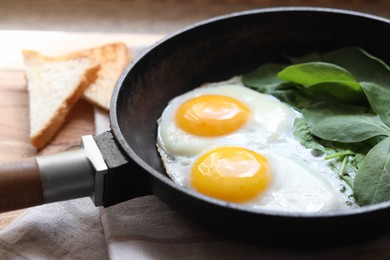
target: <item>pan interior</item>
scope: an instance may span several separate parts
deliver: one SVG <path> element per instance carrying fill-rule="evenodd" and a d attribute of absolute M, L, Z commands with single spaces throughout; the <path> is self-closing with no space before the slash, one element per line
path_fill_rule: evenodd
<path fill-rule="evenodd" d="M 389 64 L 390 60 L 388 49 L 390 45 L 390 24 L 385 20 L 351 12 L 312 8 L 290 8 L 288 9 L 260 10 L 226 16 L 191 27 L 170 37 L 153 47 L 129 68 L 119 82 L 114 95 L 111 118 L 113 123 L 113 132 L 128 155 L 159 179 L 168 179 L 156 148 L 157 120 L 170 99 L 207 82 L 216 82 L 247 72 L 265 63 L 285 61 L 286 56 L 298 56 L 320 51 L 327 51 L 344 47 L 359 46 Z"/>

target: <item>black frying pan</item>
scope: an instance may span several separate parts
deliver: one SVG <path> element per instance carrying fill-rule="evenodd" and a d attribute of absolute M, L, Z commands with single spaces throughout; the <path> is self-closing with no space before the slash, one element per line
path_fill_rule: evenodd
<path fill-rule="evenodd" d="M 55 159 L 38 159 L 38 171 L 43 172 L 43 200 L 29 204 L 37 204 L 59 200 L 92 195 L 97 205 L 109 206 L 134 197 L 152 193 L 182 214 L 216 231 L 242 239 L 261 237 L 281 241 L 288 240 L 315 241 L 327 238 L 331 241 L 352 239 L 388 232 L 390 223 L 390 202 L 345 211 L 315 214 L 291 213 L 255 210 L 207 197 L 177 185 L 167 176 L 156 149 L 156 122 L 170 99 L 206 82 L 220 81 L 249 71 L 264 63 L 284 61 L 286 55 L 293 56 L 303 55 L 315 51 L 325 51 L 343 47 L 359 46 L 390 64 L 390 21 L 385 19 L 364 14 L 340 10 L 316 8 L 274 8 L 243 12 L 208 20 L 190 27 L 167 38 L 153 46 L 126 69 L 118 82 L 112 97 L 110 116 L 111 130 L 99 136 L 83 141 L 84 150 L 91 162 L 93 177 L 79 177 L 79 181 L 69 181 L 67 176 L 63 178 L 68 190 L 74 190 L 63 195 L 61 189 L 50 183 L 50 174 L 47 169 Z M 103 167 L 92 154 L 90 140 L 96 142 L 108 168 Z"/>

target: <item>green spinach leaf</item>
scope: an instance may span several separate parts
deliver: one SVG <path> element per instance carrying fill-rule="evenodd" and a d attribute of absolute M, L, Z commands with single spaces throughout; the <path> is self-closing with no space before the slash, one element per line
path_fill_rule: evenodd
<path fill-rule="evenodd" d="M 327 140 L 321 139 L 313 135 L 310 130 L 306 123 L 304 118 L 297 118 L 294 122 L 294 135 L 300 142 L 303 145 L 307 148 L 313 149 L 319 153 L 325 154 L 327 158 L 338 159 L 342 159 L 346 156 L 350 156 L 350 160 L 348 160 L 347 166 L 349 171 L 356 172 L 362 163 L 367 152 L 371 149 L 373 145 L 369 142 L 347 143 L 336 142 Z"/>
<path fill-rule="evenodd" d="M 325 82 L 338 81 L 336 82 L 344 83 L 352 89 L 355 90 L 360 90 L 360 86 L 355 79 L 349 72 L 342 68 L 336 65 L 328 63 L 322 62 L 307 62 L 309 63 L 304 63 L 288 66 L 278 73 L 278 77 L 286 81 L 290 81 L 305 86 L 309 86 Z"/>
<path fill-rule="evenodd" d="M 354 142 L 360 142 L 378 136 L 390 136 L 390 128 L 383 123 L 378 116 L 365 112 L 365 109 L 361 107 L 334 103 L 319 102 L 308 106 L 302 109 L 302 113 L 311 131 L 314 135 L 327 140 L 349 143 Z"/>
<path fill-rule="evenodd" d="M 304 118 L 298 118 L 294 120 L 294 136 L 299 139 L 300 143 L 306 147 L 307 148 L 309 148 L 317 150 L 323 153 L 328 154 L 325 147 L 319 143 L 320 139 L 311 134 L 311 133 L 307 124 L 306 123 Z"/>
<path fill-rule="evenodd" d="M 343 68 L 333 64 L 322 62 L 307 62 L 309 63 L 304 63 L 288 66 L 278 73 L 278 77 L 286 81 L 292 82 L 303 86 L 314 94 L 320 95 L 325 94 L 333 96 L 342 101 L 348 103 L 362 103 L 365 99 L 364 94 L 359 84 L 349 72 Z"/>
<path fill-rule="evenodd" d="M 336 64 L 350 72 L 358 82 L 372 82 L 390 89 L 390 76 L 389 78 L 390 67 L 381 60 L 358 47 L 349 47 L 347 48 L 343 48 L 325 53 L 316 53 L 301 57 L 290 57 L 290 60 L 295 64 L 315 61 L 319 61 Z"/>
<path fill-rule="evenodd" d="M 253 71 L 243 75 L 242 79 L 242 83 L 246 86 L 253 89 L 265 94 L 273 95 L 280 100 L 287 103 L 296 108 L 299 109 L 313 102 L 313 98 L 297 86 L 291 83 L 285 81 L 277 77 L 277 73 L 287 65 L 275 64 L 267 64 L 260 67 Z"/>
<path fill-rule="evenodd" d="M 366 96 L 373 111 L 379 115 L 379 116 L 386 125 L 390 127 L 390 88 L 385 88 L 381 86 L 374 83 L 366 82 L 362 82 L 361 85 L 364 92 Z"/>
<path fill-rule="evenodd" d="M 271 63 L 262 66 L 242 76 L 242 80 L 243 84 L 249 87 L 257 90 L 263 93 L 273 89 L 287 82 L 277 77 L 277 73 L 283 69 L 287 65 L 275 64 Z"/>
<path fill-rule="evenodd" d="M 361 205 L 365 205 L 390 200 L 390 73 L 390 69 L 384 62 L 359 48 L 355 47 L 341 49 L 326 53 L 317 53 L 297 58 L 289 58 L 294 65 L 272 64 L 264 65 L 242 77 L 243 84 L 260 92 L 272 95 L 296 108 L 302 112 L 303 118 L 296 119 L 294 123 L 294 134 L 306 148 L 311 148 L 317 154 L 325 154 L 327 159 L 331 160 L 329 165 L 353 188 L 355 196 Z"/>
<path fill-rule="evenodd" d="M 356 175 L 354 182 L 354 193 L 357 200 L 361 205 L 367 205 L 390 200 L 390 137 L 388 137 L 374 147 L 367 155 L 362 165 Z"/>

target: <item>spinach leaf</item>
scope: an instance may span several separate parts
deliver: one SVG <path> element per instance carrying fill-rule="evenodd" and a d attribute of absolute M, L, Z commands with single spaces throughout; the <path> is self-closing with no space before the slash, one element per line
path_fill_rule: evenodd
<path fill-rule="evenodd" d="M 359 142 L 378 136 L 390 136 L 390 128 L 383 123 L 378 116 L 365 112 L 365 108 L 335 103 L 320 102 L 307 106 L 302 109 L 302 113 L 310 129 L 311 133 L 323 139 L 334 141 L 349 143 L 354 142 Z"/>
<path fill-rule="evenodd" d="M 276 76 L 278 72 L 282 70 L 286 65 L 276 64 L 271 63 L 262 66 L 242 76 L 242 80 L 243 84 L 249 87 L 257 90 L 264 93 L 277 87 L 286 82 Z"/>
<path fill-rule="evenodd" d="M 345 82 L 333 81 L 331 82 L 325 82 L 317 84 L 311 86 L 306 90 L 308 91 L 316 96 L 320 100 L 335 100 L 340 101 L 347 104 L 354 104 L 358 105 L 363 104 L 367 102 L 363 92 L 364 91 L 352 89 L 350 85 L 347 85 Z M 359 87 L 360 89 L 360 84 Z"/>
<path fill-rule="evenodd" d="M 311 134 L 311 133 L 307 124 L 306 123 L 305 119 L 301 118 L 298 118 L 294 120 L 294 136 L 299 139 L 301 144 L 308 148 L 314 149 L 322 152 L 323 153 L 328 154 L 328 152 L 326 152 L 326 148 L 322 145 L 319 142 L 320 139 Z"/>
<path fill-rule="evenodd" d="M 371 149 L 367 155 L 362 165 L 356 175 L 354 182 L 354 193 L 357 200 L 361 205 L 367 205 L 390 200 L 390 137 L 388 137 Z"/>
<path fill-rule="evenodd" d="M 303 118 L 296 119 L 294 123 L 294 134 L 305 147 L 312 149 L 318 154 L 325 154 L 330 163 L 331 168 L 336 170 L 343 179 L 353 188 L 355 196 L 361 205 L 365 205 L 390 200 L 390 67 L 379 59 L 359 48 L 355 47 L 341 49 L 326 53 L 317 53 L 297 58 L 289 58 L 294 65 L 270 64 L 264 65 L 242 77 L 242 81 L 246 86 L 263 93 L 272 95 L 302 111 Z"/>
<path fill-rule="evenodd" d="M 284 80 L 289 81 L 306 86 L 309 86 L 325 82 L 335 81 L 338 82 L 343 83 L 348 86 L 354 90 L 360 90 L 360 86 L 355 79 L 349 72 L 342 68 L 336 65 L 328 63 L 322 62 L 307 62 L 309 63 L 304 63 L 288 66 L 278 73 L 278 77 Z"/>
<path fill-rule="evenodd" d="M 306 106 L 307 105 L 313 103 L 313 101 L 314 97 L 311 96 L 307 93 L 293 85 L 289 84 L 283 84 L 278 86 L 273 89 L 269 89 L 263 93 L 272 95 L 273 96 L 299 110 Z"/>
<path fill-rule="evenodd" d="M 333 96 L 342 101 L 348 103 L 362 103 L 365 99 L 364 94 L 359 84 L 349 72 L 343 68 L 333 64 L 322 62 L 309 62 L 289 66 L 285 68 L 277 74 L 279 78 L 304 86 L 308 90 L 317 95 L 326 94 Z"/>
<path fill-rule="evenodd" d="M 373 111 L 379 115 L 379 116 L 386 125 L 390 127 L 390 88 L 385 88 L 381 86 L 374 83 L 366 82 L 362 82 L 361 85 L 364 92 L 366 96 Z"/>
<path fill-rule="evenodd" d="M 306 123 L 304 118 L 297 118 L 294 122 L 294 133 L 295 137 L 299 140 L 301 144 L 307 148 L 314 149 L 318 155 L 318 153 L 327 155 L 326 158 L 331 159 L 342 159 L 346 156 L 349 156 L 350 160 L 348 160 L 347 165 L 348 171 L 356 172 L 362 163 L 367 152 L 371 149 L 373 145 L 369 142 L 347 143 L 336 142 L 327 140 L 321 139 L 313 135 L 310 130 Z"/>
<path fill-rule="evenodd" d="M 267 64 L 260 67 L 255 70 L 243 75 L 242 79 L 242 83 L 246 86 L 262 93 L 272 95 L 284 102 L 287 103 L 296 108 L 299 109 L 313 102 L 313 97 L 311 97 L 307 94 L 302 91 L 299 87 L 291 83 L 289 83 L 277 77 L 277 73 L 287 65 L 275 64 Z"/>
<path fill-rule="evenodd" d="M 290 59 L 294 64 L 298 63 L 302 63 L 316 61 L 321 61 L 335 64 L 345 69 L 351 73 L 355 78 L 359 82 L 372 82 L 390 89 L 390 76 L 389 78 L 390 69 L 388 65 L 387 65 L 381 60 L 368 53 L 362 49 L 357 47 L 350 47 L 348 48 L 344 48 L 325 53 L 321 53 L 311 54 L 301 57 L 290 57 Z"/>

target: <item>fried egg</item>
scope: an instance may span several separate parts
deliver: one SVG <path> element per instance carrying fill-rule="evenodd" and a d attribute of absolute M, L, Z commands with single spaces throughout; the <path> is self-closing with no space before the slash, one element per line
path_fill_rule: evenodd
<path fill-rule="evenodd" d="M 265 146 L 278 140 L 293 123 L 296 112 L 272 96 L 262 94 L 245 87 L 241 84 L 238 77 L 226 82 L 209 84 L 193 90 L 173 99 L 163 112 L 159 120 L 158 143 L 169 155 L 174 156 L 193 157 L 215 145 L 227 144 L 232 145 L 236 144 L 244 146 L 255 141 L 259 145 Z"/>
<path fill-rule="evenodd" d="M 293 121 L 302 115 L 274 97 L 259 93 L 244 86 L 238 76 L 228 81 L 210 84 L 197 88 L 171 100 L 158 121 L 157 147 L 168 174 L 175 182 L 205 195 L 228 202 L 241 204 L 253 208 L 295 212 L 320 212 L 344 209 L 349 207 L 346 203 L 349 194 L 340 192 L 341 182 L 335 173 L 329 169 L 324 159 L 312 156 L 310 150 L 305 148 L 293 136 Z"/>

